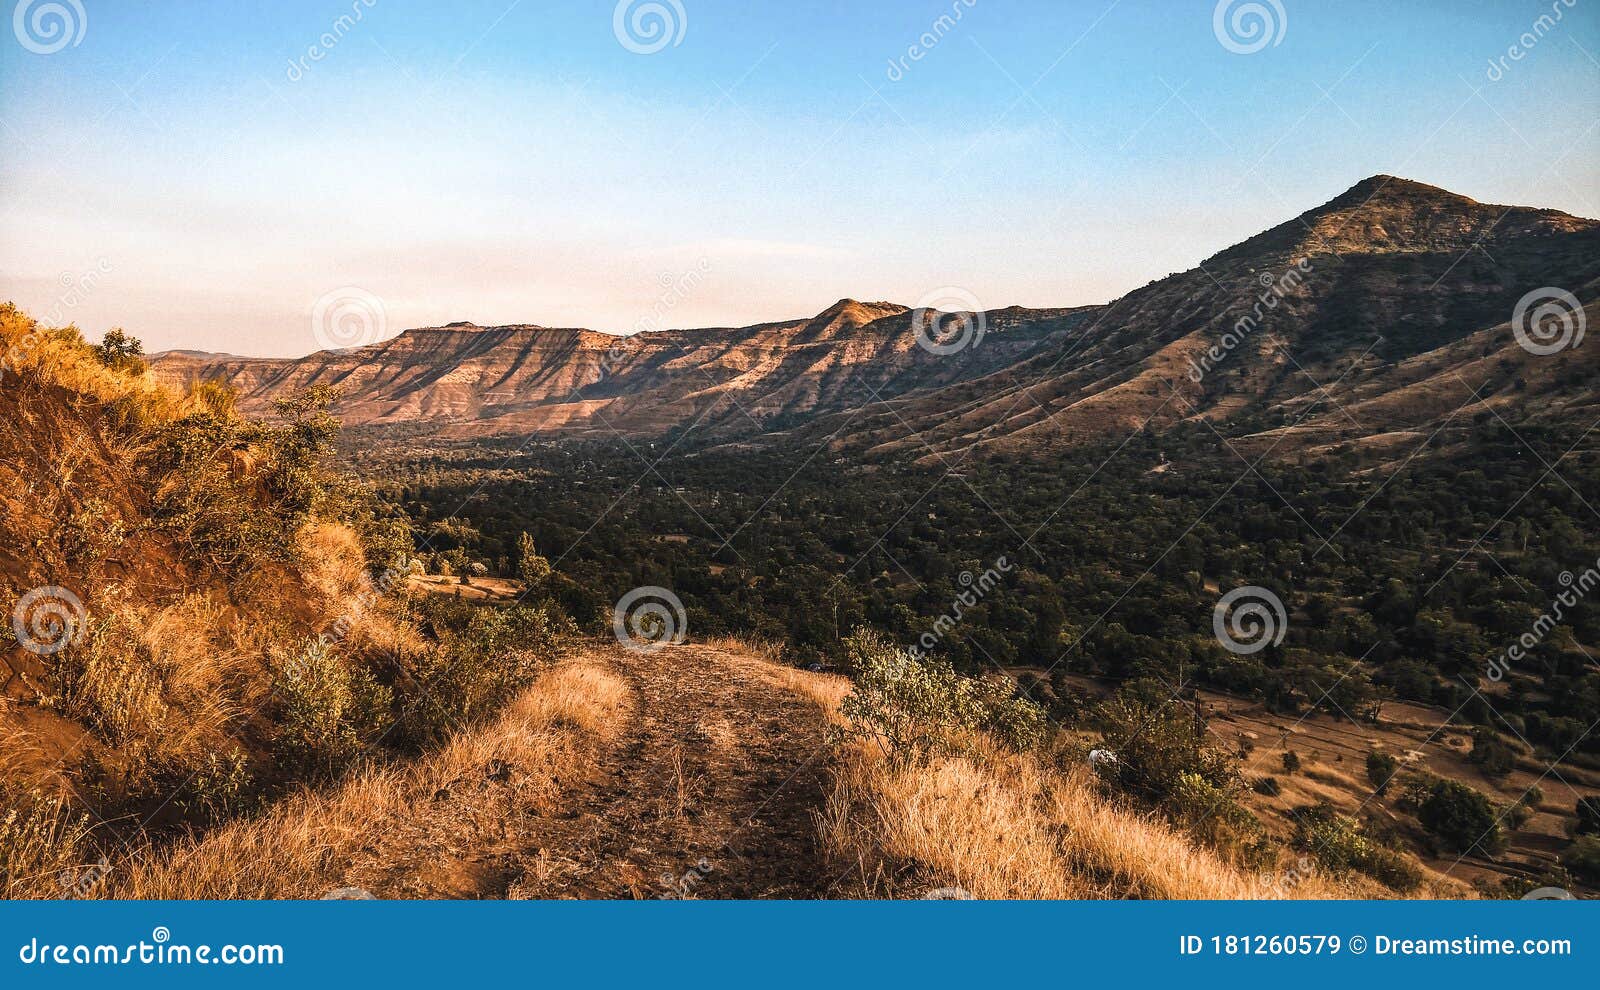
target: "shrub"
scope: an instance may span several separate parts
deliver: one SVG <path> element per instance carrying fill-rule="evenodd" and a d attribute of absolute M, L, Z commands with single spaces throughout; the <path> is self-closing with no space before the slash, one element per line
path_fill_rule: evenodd
<path fill-rule="evenodd" d="M 199 766 L 174 801 L 181 810 L 203 821 L 216 822 L 248 813 L 260 804 L 263 795 L 254 789 L 247 756 L 242 750 L 235 749 L 222 753 L 214 751 L 206 753 Z"/>
<path fill-rule="evenodd" d="M 1399 767 L 1399 760 L 1392 755 L 1379 751 L 1373 751 L 1366 756 L 1366 776 L 1375 789 L 1375 794 L 1381 796 L 1386 793 Z"/>
<path fill-rule="evenodd" d="M 1587 835 L 1600 834 L 1600 796 L 1588 796 L 1578 799 L 1576 810 L 1577 821 L 1576 826 L 1576 835 Z"/>
<path fill-rule="evenodd" d="M 1418 820 L 1451 851 L 1464 854 L 1477 850 L 1491 854 L 1504 846 L 1505 838 L 1498 824 L 1499 816 L 1489 798 L 1472 788 L 1456 781 L 1437 779 L 1418 809 Z"/>
<path fill-rule="evenodd" d="M 1257 793 L 1270 797 L 1278 797 L 1282 791 L 1281 783 L 1274 777 L 1268 776 L 1259 779 L 1254 783 L 1253 788 Z"/>
<path fill-rule="evenodd" d="M 1284 772 L 1291 774 L 1298 772 L 1301 767 L 1301 760 L 1298 754 L 1292 750 L 1286 750 L 1282 757 L 1282 764 Z"/>
<path fill-rule="evenodd" d="M 408 714 L 407 735 L 418 742 L 436 738 L 466 722 L 498 707 L 534 678 L 541 664 L 552 655 L 560 638 L 575 632 L 568 617 L 543 606 L 517 606 L 505 609 L 484 609 L 449 601 L 431 601 L 422 607 L 425 623 L 440 641 L 440 647 L 418 657 L 411 672 L 423 696 L 423 704 Z"/>
<path fill-rule="evenodd" d="M 1366 833 L 1361 823 L 1355 819 L 1333 813 L 1330 808 L 1318 807 L 1301 811 L 1296 817 L 1298 842 L 1315 855 L 1334 876 L 1342 876 L 1353 870 L 1370 876 L 1394 890 L 1407 894 L 1420 887 L 1423 875 L 1420 865 L 1408 857 L 1377 844 Z"/>
<path fill-rule="evenodd" d="M 363 535 L 377 535 L 382 526 L 360 490 L 334 473 L 327 464 L 339 425 L 328 411 L 337 393 L 321 385 L 276 403 L 281 422 L 269 426 L 234 417 L 231 397 L 213 388 L 197 390 L 192 413 L 162 426 L 141 463 L 156 481 L 152 519 L 200 559 L 218 568 L 237 569 L 264 559 L 289 560 L 296 535 L 310 520 L 355 517 Z"/>
<path fill-rule="evenodd" d="M 932 659 L 919 658 L 897 648 L 875 631 L 858 630 L 845 641 L 848 661 L 856 672 L 855 690 L 841 704 L 841 712 L 859 733 L 882 737 L 896 756 L 911 757 L 951 743 L 960 732 L 986 731 L 1013 748 L 1027 748 L 1042 739 L 1045 726 L 1043 710 L 1028 700 L 1014 697 L 1007 684 L 963 677 L 948 665 Z"/>
<path fill-rule="evenodd" d="M 1214 787 L 1226 789 L 1237 784 L 1237 774 L 1230 756 L 1210 746 L 1208 733 L 1184 706 L 1174 705 L 1146 691 L 1141 682 L 1130 682 L 1113 698 L 1094 708 L 1094 718 L 1103 733 L 1102 747 L 1117 755 L 1114 762 L 1105 763 L 1103 772 L 1124 790 L 1151 801 L 1161 802 L 1171 795 L 1185 774 L 1195 774 Z"/>
<path fill-rule="evenodd" d="M 537 552 L 532 536 L 524 532 L 519 537 L 516 545 L 519 575 L 525 583 L 530 594 L 543 590 L 551 575 L 552 569 L 550 562 Z"/>
<path fill-rule="evenodd" d="M 1468 762 L 1481 766 L 1484 772 L 1492 776 L 1506 776 L 1514 769 L 1516 752 L 1500 738 L 1492 728 L 1480 726 L 1474 729 L 1472 735 L 1473 747 L 1468 757 Z"/>
<path fill-rule="evenodd" d="M 1600 838 L 1585 835 L 1580 837 L 1562 854 L 1561 863 L 1572 875 L 1589 884 L 1600 884 Z"/>
<path fill-rule="evenodd" d="M 1196 772 L 1185 772 L 1180 775 L 1163 805 L 1167 813 L 1201 839 L 1217 845 L 1231 844 L 1256 836 L 1260 831 L 1260 824 L 1248 810 L 1238 803 L 1232 783 L 1218 784 Z"/>
<path fill-rule="evenodd" d="M 1507 810 L 1506 817 L 1513 829 L 1521 829 L 1538 809 L 1543 800 L 1543 792 L 1537 785 L 1533 785 L 1515 802 Z"/>
<path fill-rule="evenodd" d="M 366 671 L 346 665 L 325 642 L 311 640 L 296 654 L 279 660 L 274 669 L 274 689 L 279 701 L 279 749 L 286 762 L 313 774 L 333 774 L 343 769 L 367 747 L 380 738 L 390 722 L 391 693 Z"/>

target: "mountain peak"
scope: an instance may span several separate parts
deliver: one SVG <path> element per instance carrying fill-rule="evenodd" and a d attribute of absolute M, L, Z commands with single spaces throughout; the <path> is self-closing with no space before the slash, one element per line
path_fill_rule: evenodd
<path fill-rule="evenodd" d="M 1378 174 L 1363 180 L 1319 209 L 1326 210 L 1366 206 L 1377 203 L 1420 202 L 1430 201 L 1439 204 L 1465 208 L 1479 205 L 1476 201 L 1443 188 L 1387 174 Z"/>
<path fill-rule="evenodd" d="M 1465 251 L 1481 241 L 1511 236 L 1568 233 L 1596 225 L 1594 221 L 1583 220 L 1555 210 L 1487 205 L 1443 188 L 1386 174 L 1378 174 L 1363 180 L 1326 203 L 1212 257 L 1207 263 L 1246 260 L 1272 264 L 1283 258 L 1333 254 L 1405 254 Z"/>
<path fill-rule="evenodd" d="M 907 307 L 887 302 L 863 302 L 850 298 L 843 298 L 810 320 L 806 327 L 806 336 L 819 336 L 858 329 L 881 319 L 907 312 Z"/>

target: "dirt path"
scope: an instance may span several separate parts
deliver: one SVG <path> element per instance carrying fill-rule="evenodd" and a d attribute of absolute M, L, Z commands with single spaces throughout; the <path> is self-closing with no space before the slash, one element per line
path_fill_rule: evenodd
<path fill-rule="evenodd" d="M 533 802 L 512 800 L 515 788 L 474 777 L 414 806 L 348 873 L 349 881 L 382 897 L 634 899 L 668 897 L 711 899 L 823 897 L 830 879 L 820 862 L 812 813 L 821 806 L 829 758 L 826 717 L 816 702 L 789 688 L 781 670 L 748 655 L 708 646 L 683 645 L 639 655 L 608 644 L 583 647 L 570 661 L 608 671 L 625 681 L 633 697 L 625 723 L 609 743 L 571 728 L 554 727 L 567 738 L 560 772 Z M 507 768 L 506 780 L 526 781 L 526 767 Z"/>
<path fill-rule="evenodd" d="M 517 885 L 524 896 L 602 898 L 696 897 L 701 898 L 804 898 L 821 896 L 828 879 L 818 860 L 812 811 L 820 807 L 828 753 L 825 719 L 814 704 L 761 676 L 760 662 L 718 649 L 687 644 L 641 655 L 612 647 L 589 659 L 604 662 L 627 679 L 639 694 L 634 723 L 623 742 L 602 758 L 589 777 L 562 796 L 564 818 L 539 823 L 534 831 L 545 836 L 535 865 Z"/>

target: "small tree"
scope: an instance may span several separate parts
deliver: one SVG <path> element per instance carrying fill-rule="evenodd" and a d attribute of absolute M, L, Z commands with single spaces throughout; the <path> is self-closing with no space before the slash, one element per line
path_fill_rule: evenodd
<path fill-rule="evenodd" d="M 1481 766 L 1484 772 L 1492 776 L 1507 776 L 1515 766 L 1515 751 L 1491 728 L 1481 726 L 1472 730 L 1473 748 L 1468 757 L 1468 762 Z"/>
<path fill-rule="evenodd" d="M 1592 836 L 1581 836 L 1562 854 L 1561 863 L 1574 876 L 1589 884 L 1600 883 L 1600 839 Z"/>
<path fill-rule="evenodd" d="M 1440 779 L 1434 783 L 1429 794 L 1418 810 L 1418 818 L 1422 825 L 1441 840 L 1450 851 L 1464 853 L 1480 850 L 1491 854 L 1504 846 L 1505 838 L 1499 824 L 1500 815 L 1487 797 L 1469 786 L 1450 780 Z"/>
<path fill-rule="evenodd" d="M 1301 768 L 1301 760 L 1298 754 L 1292 750 L 1286 750 L 1282 757 L 1282 764 L 1284 772 L 1293 774 Z"/>
<path fill-rule="evenodd" d="M 517 540 L 518 573 L 530 591 L 542 589 L 548 581 L 552 573 L 552 567 L 548 560 L 537 552 L 533 538 L 524 531 Z"/>
<path fill-rule="evenodd" d="M 138 372 L 142 372 L 145 366 L 142 358 L 144 351 L 141 341 L 128 335 L 120 328 L 112 328 L 105 333 L 102 344 L 93 348 L 99 360 L 108 367 Z"/>
<path fill-rule="evenodd" d="M 1593 834 L 1600 834 L 1600 796 L 1589 796 L 1578 799 L 1576 808 L 1577 818 L 1576 833 L 1580 835 Z"/>
<path fill-rule="evenodd" d="M 1368 754 L 1366 760 L 1366 772 L 1368 780 L 1375 786 L 1375 795 L 1382 796 L 1386 793 L 1399 765 L 1398 759 L 1391 755 L 1380 751 L 1373 751 Z"/>

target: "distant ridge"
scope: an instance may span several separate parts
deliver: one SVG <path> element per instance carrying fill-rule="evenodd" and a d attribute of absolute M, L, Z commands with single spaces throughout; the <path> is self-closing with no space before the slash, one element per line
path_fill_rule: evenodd
<path fill-rule="evenodd" d="M 236 385 L 246 412 L 269 413 L 274 396 L 315 384 L 337 384 L 344 395 L 338 413 L 352 427 L 402 427 L 457 438 L 498 435 L 653 436 L 690 425 L 712 437 L 749 438 L 778 433 L 869 454 L 926 458 L 972 449 L 1043 454 L 1062 444 L 1203 420 L 1215 425 L 1260 420 L 1285 424 L 1240 443 L 1293 451 L 1405 433 L 1459 408 L 1465 380 L 1487 388 L 1483 401 L 1511 416 L 1547 416 L 1595 403 L 1595 346 L 1538 359 L 1518 345 L 1508 323 L 1521 297 L 1543 286 L 1561 286 L 1592 307 L 1600 268 L 1600 224 L 1553 210 L 1486 205 L 1441 188 L 1389 175 L 1374 175 L 1323 204 L 1107 305 L 1043 310 L 1009 307 L 971 317 L 972 340 L 948 353 L 925 347 L 906 305 L 843 298 L 810 317 L 737 328 L 661 331 L 622 337 L 586 329 L 525 325 L 482 327 L 468 321 L 412 330 L 366 347 L 278 361 L 172 351 L 152 358 L 156 373 L 172 381 L 219 377 Z"/>

